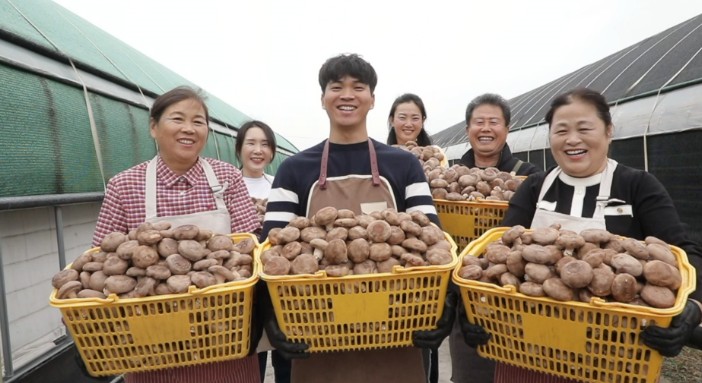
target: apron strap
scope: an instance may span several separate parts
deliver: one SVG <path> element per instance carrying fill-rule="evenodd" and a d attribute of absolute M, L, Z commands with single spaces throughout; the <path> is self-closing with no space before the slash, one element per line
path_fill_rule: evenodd
<path fill-rule="evenodd" d="M 617 161 L 609 159 L 606 167 L 602 174 L 597 198 L 596 199 L 596 208 L 592 218 L 600 218 L 604 217 L 604 208 L 608 204 L 611 193 L 611 188 L 613 177 L 613 173 L 617 166 Z M 546 176 L 542 185 L 537 202 L 537 210 L 539 205 L 539 203 L 543 198 L 545 194 L 562 171 L 560 167 L 557 167 Z"/>
<path fill-rule="evenodd" d="M 158 155 L 156 155 L 147 165 L 146 173 L 145 190 L 145 219 L 147 220 L 156 217 L 156 188 L 157 190 L 156 181 L 156 171 L 157 167 Z"/>
<path fill-rule="evenodd" d="M 157 205 L 156 192 L 157 190 L 156 179 L 158 155 L 147 163 L 145 189 L 145 219 L 149 219 L 157 217 Z M 210 164 L 206 161 L 198 157 L 198 163 L 202 166 L 209 185 L 214 195 L 216 205 L 218 209 L 228 210 L 224 201 L 224 193 L 228 186 L 228 182 L 223 185 L 219 184 L 218 180 Z"/>
<path fill-rule="evenodd" d="M 228 183 L 220 184 L 210 164 L 205 160 L 199 157 L 198 161 L 201 165 L 205 173 L 209 186 L 212 191 L 215 198 L 215 202 L 218 209 L 228 210 L 226 205 L 224 201 L 224 193 L 228 187 Z"/>
<path fill-rule="evenodd" d="M 551 172 L 547 174 L 542 185 L 537 202 L 537 203 L 542 200 L 548 190 L 551 186 L 555 180 L 560 174 L 562 169 L 558 166 L 551 171 Z M 538 204 L 537 207 L 538 209 Z"/>
<path fill-rule="evenodd" d="M 370 160 L 372 176 L 373 184 L 375 186 L 379 186 L 380 182 L 378 166 L 376 152 L 373 144 L 371 139 L 369 137 L 368 141 L 369 147 Z"/>
<path fill-rule="evenodd" d="M 323 149 L 320 167 L 320 174 L 318 180 L 318 185 L 321 190 L 326 190 L 327 169 L 329 154 L 329 141 L 327 138 Z M 374 186 L 380 186 L 381 183 L 379 174 L 377 158 L 376 152 L 373 144 L 370 138 L 368 140 L 370 160 L 372 180 Z"/>
<path fill-rule="evenodd" d="M 320 175 L 318 179 L 318 183 L 321 190 L 326 190 L 327 166 L 329 154 L 329 140 L 327 139 L 324 146 L 321 160 L 320 169 Z"/>
<path fill-rule="evenodd" d="M 515 174 L 516 175 L 521 167 L 524 161 L 518 160 L 513 168 L 511 172 Z"/>
<path fill-rule="evenodd" d="M 592 218 L 604 218 L 604 209 L 607 205 L 609 201 L 611 193 L 611 188 L 613 177 L 614 170 L 616 169 L 618 163 L 612 159 L 608 159 L 607 165 L 605 169 L 602 174 L 600 185 L 596 202 L 596 208 Z"/>

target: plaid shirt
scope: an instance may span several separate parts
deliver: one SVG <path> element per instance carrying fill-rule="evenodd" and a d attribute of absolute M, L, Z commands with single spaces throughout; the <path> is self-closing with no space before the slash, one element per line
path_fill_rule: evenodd
<path fill-rule="evenodd" d="M 145 184 L 147 161 L 126 170 L 114 176 L 109 182 L 98 218 L 92 244 L 97 247 L 106 235 L 115 231 L 126 233 L 145 221 Z M 216 204 L 203 169 L 199 162 L 180 177 L 169 169 L 159 156 L 157 160 L 156 177 L 157 178 L 157 217 L 183 215 L 216 209 Z M 229 163 L 209 158 L 202 158 L 210 163 L 220 184 L 229 184 L 223 197 L 230 214 L 232 233 L 254 232 L 261 228 L 255 208 L 249 196 L 241 172 Z"/>

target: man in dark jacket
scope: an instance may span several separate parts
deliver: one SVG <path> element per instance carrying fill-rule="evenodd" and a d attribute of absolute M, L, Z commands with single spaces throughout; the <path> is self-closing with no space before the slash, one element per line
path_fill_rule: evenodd
<path fill-rule="evenodd" d="M 489 167 L 495 167 L 502 171 L 513 172 L 517 175 L 526 176 L 530 174 L 542 171 L 533 164 L 524 162 L 513 156 L 506 142 L 511 116 L 511 112 L 506 100 L 497 94 L 486 93 L 475 98 L 468 104 L 466 112 L 466 131 L 471 147 L 458 162 L 463 166 L 484 168 Z"/>
<path fill-rule="evenodd" d="M 472 168 L 476 167 L 480 168 L 495 167 L 502 171 L 513 172 L 517 175 L 524 176 L 543 171 L 534 165 L 520 160 L 513 156 L 506 142 L 511 116 L 511 112 L 507 101 L 502 97 L 496 94 L 486 93 L 475 98 L 468 105 L 466 111 L 466 132 L 472 147 L 460 159 L 459 164 Z M 469 347 L 464 342 L 457 320 L 449 339 L 450 352 L 453 361 L 452 366 L 452 382 L 457 383 L 484 382 L 493 382 L 494 365 L 493 361 L 480 357 L 474 349 Z"/>

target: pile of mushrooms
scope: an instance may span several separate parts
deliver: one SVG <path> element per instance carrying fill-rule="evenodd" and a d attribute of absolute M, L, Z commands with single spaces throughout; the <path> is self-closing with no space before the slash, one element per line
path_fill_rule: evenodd
<path fill-rule="evenodd" d="M 466 255 L 458 275 L 464 279 L 494 283 L 502 286 L 509 285 L 515 286 L 520 293 L 530 296 L 551 298 L 561 301 L 575 301 L 588 302 L 595 296 L 605 300 L 659 308 L 674 307 L 677 291 L 683 283 L 677 260 L 667 243 L 651 236 L 642 241 L 616 236 L 604 230 L 590 229 L 577 233 L 554 226 L 529 231 L 518 225 L 504 232 L 501 239 L 486 246 L 483 254 Z"/>
<path fill-rule="evenodd" d="M 439 165 L 443 160 L 445 156 L 439 148 L 435 146 L 420 146 L 414 141 L 409 141 L 402 145 L 397 144 L 392 146 L 408 151 L 414 155 L 420 162 L 423 166 L 428 163 L 432 168 Z"/>
<path fill-rule="evenodd" d="M 447 264 L 452 262 L 451 244 L 445 237 L 443 231 L 431 222 L 425 214 L 418 211 L 407 213 L 390 209 L 374 212 L 369 215 L 356 215 L 350 210 L 327 207 L 321 209 L 310 219 L 303 217 L 296 217 L 284 228 L 275 228 L 270 231 L 268 238 L 271 247 L 262 253 L 263 273 L 270 275 L 285 275 L 312 274 L 325 269 L 327 276 L 339 277 L 344 275 L 383 273 L 391 272 L 394 266 L 410 267 Z"/>
<path fill-rule="evenodd" d="M 267 203 L 267 199 L 260 199 L 253 197 L 251 197 L 252 201 L 254 204 L 256 211 L 256 213 L 258 217 L 261 224 L 263 223 L 265 216 Z"/>
<path fill-rule="evenodd" d="M 483 169 L 475 168 L 469 168 L 465 166 L 456 164 L 448 168 L 438 166 L 429 170 L 425 165 L 425 174 L 430 185 L 433 198 L 454 201 L 469 201 L 482 200 L 509 201 L 514 193 L 521 184 L 523 180 L 508 172 L 501 171 L 493 167 Z"/>
<path fill-rule="evenodd" d="M 157 295 L 186 293 L 191 285 L 201 288 L 217 284 L 249 278 L 252 274 L 252 254 L 256 244 L 252 238 L 246 238 L 235 243 L 229 235 L 215 234 L 209 230 L 201 229 L 194 225 L 183 225 L 172 229 L 170 223 L 144 223 L 128 233 L 114 232 L 105 236 L 98 251 L 89 251 L 81 254 L 69 267 L 52 276 L 52 286 L 57 289 L 57 298 L 104 298 L 111 293 L 123 298 L 134 298 Z"/>

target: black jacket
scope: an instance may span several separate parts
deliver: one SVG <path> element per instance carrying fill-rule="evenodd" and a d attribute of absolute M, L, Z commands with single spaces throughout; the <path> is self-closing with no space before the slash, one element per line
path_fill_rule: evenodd
<path fill-rule="evenodd" d="M 513 156 L 507 144 L 505 144 L 501 153 L 497 168 L 501 171 L 509 172 L 513 171 L 518 162 L 522 162 L 516 174 L 520 176 L 527 176 L 534 173 L 542 172 L 542 170 L 530 163 L 524 162 Z M 473 149 L 469 149 L 462 157 L 459 162 L 459 164 L 469 167 L 469 168 L 476 167 Z"/>

